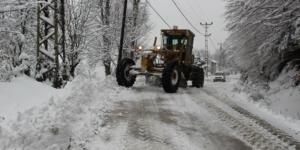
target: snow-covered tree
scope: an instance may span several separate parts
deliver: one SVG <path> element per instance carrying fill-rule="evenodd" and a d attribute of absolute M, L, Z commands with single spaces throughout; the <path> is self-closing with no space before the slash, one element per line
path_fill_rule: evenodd
<path fill-rule="evenodd" d="M 70 73 L 73 77 L 75 69 L 82 59 L 86 59 L 92 66 L 101 63 L 105 66 L 105 70 L 107 75 L 111 74 L 111 65 L 116 64 L 117 52 L 119 45 L 120 34 L 123 6 L 123 2 L 116 0 L 65 0 L 65 21 L 66 49 L 67 61 L 65 65 L 70 69 Z M 42 3 L 42 1 L 26 0 L 9 0 L 0 2 L 0 36 L 2 37 L 0 40 L 0 62 L 2 67 L 0 73 L 3 78 L 8 79 L 6 76 L 12 76 L 18 70 L 24 73 L 19 67 L 23 68 L 25 61 L 29 68 L 29 72 L 31 73 L 35 72 L 36 58 L 36 19 L 37 17 L 36 8 L 37 3 Z M 129 0 L 124 50 L 134 48 L 139 40 L 143 42 L 142 39 L 149 29 L 148 23 L 147 5 L 139 0 Z M 21 54 L 28 55 L 30 59 L 20 59 Z M 47 61 L 45 64 L 49 64 Z"/>
<path fill-rule="evenodd" d="M 227 60 L 228 62 L 228 56 L 226 52 L 226 48 L 225 50 L 222 44 L 220 48 L 221 49 L 219 49 L 214 53 L 213 58 L 213 59 L 217 61 L 218 67 L 218 69 L 223 70 L 227 68 L 228 66 Z"/>
<path fill-rule="evenodd" d="M 91 18 L 90 19 L 91 15 L 92 3 L 88 0 L 68 0 L 66 4 L 66 27 L 67 55 L 68 63 L 69 61 L 70 73 L 73 77 L 75 69 L 80 62 L 85 51 L 87 47 L 87 42 L 89 34 L 88 32 L 90 27 L 89 26 L 88 22 Z"/>
<path fill-rule="evenodd" d="M 227 7 L 226 17 L 228 22 L 227 29 L 232 33 L 227 40 L 227 45 L 231 45 L 234 51 L 232 54 L 232 58 L 234 58 L 238 68 L 242 68 L 247 74 L 251 80 L 262 81 L 267 81 L 274 80 L 282 70 L 285 67 L 292 63 L 293 67 L 300 62 L 293 64 L 294 61 L 299 60 L 300 47 L 299 49 L 299 42 L 296 37 L 299 26 L 297 26 L 297 20 L 299 20 L 300 10 L 300 2 L 292 0 L 279 1 L 275 0 L 226 0 L 227 4 L 226 9 Z"/>
<path fill-rule="evenodd" d="M 120 36 L 121 25 L 123 9 L 123 1 L 113 0 L 96 0 L 92 2 L 94 2 L 92 14 L 93 18 L 90 23 L 91 23 L 93 27 L 90 32 L 92 32 L 94 36 L 90 36 L 89 40 L 88 51 L 88 60 L 90 64 L 94 66 L 101 62 L 105 67 L 106 75 L 110 75 L 112 70 L 111 65 L 114 64 L 115 66 L 117 58 Z M 124 51 L 126 51 L 134 48 L 132 44 L 137 42 L 144 37 L 148 30 L 150 29 L 147 23 L 148 21 L 147 7 L 145 3 L 136 0 L 134 1 L 129 1 L 128 8 L 126 28 L 125 38 L 124 45 Z M 138 9 L 134 8 L 138 6 Z M 132 11 L 135 10 L 135 12 Z"/>
<path fill-rule="evenodd" d="M 19 57 L 23 54 L 33 55 L 35 51 L 35 45 L 32 43 L 35 43 L 35 20 L 36 22 L 35 15 L 35 10 L 31 8 L 33 8 L 33 0 L 11 0 L 9 1 L 1 1 L 0 4 L 1 8 L 0 9 L 0 37 L 1 35 L 0 44 L 0 62 L 2 67 L 1 70 L 1 74 L 12 75 L 18 72 L 13 72 L 14 68 L 19 68 L 19 70 L 23 60 Z M 4 80 L 11 78 L 9 77 L 4 77 Z"/>

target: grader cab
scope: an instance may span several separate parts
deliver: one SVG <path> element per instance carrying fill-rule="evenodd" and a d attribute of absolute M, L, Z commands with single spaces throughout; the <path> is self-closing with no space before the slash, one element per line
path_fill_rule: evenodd
<path fill-rule="evenodd" d="M 177 92 L 178 86 L 187 87 L 187 81 L 190 80 L 192 81 L 192 86 L 199 88 L 203 87 L 204 81 L 204 71 L 201 66 L 203 64 L 196 64 L 194 61 L 193 49 L 194 35 L 190 30 L 173 28 L 175 29 L 171 29 L 161 30 L 162 40 L 161 46 L 155 46 L 152 49 L 144 50 L 140 48 L 136 53 L 140 58 L 137 63 L 133 60 L 129 58 L 125 58 L 118 64 L 116 76 L 117 76 L 117 81 L 120 86 L 131 87 L 135 82 L 136 77 L 140 75 L 145 75 L 146 77 L 153 76 L 159 78 L 162 86 L 166 93 L 173 93 Z"/>

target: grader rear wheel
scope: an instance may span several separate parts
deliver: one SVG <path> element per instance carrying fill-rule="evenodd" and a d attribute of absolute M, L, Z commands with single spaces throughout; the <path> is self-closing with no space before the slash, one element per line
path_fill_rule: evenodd
<path fill-rule="evenodd" d="M 194 67 L 191 75 L 192 85 L 193 87 L 197 87 L 198 88 L 203 87 L 204 83 L 204 72 L 203 68 L 195 67 Z"/>

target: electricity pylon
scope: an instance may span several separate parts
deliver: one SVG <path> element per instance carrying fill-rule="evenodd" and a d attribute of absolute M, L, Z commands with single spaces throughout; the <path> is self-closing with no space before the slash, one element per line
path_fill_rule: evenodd
<path fill-rule="evenodd" d="M 37 10 L 37 64 L 36 71 L 42 73 L 42 77 L 35 77 L 42 81 L 49 77 L 53 83 L 53 87 L 57 88 L 61 87 L 63 80 L 67 80 L 68 77 L 67 72 L 67 68 L 65 46 L 65 15 L 64 0 L 43 0 L 38 3 Z"/>

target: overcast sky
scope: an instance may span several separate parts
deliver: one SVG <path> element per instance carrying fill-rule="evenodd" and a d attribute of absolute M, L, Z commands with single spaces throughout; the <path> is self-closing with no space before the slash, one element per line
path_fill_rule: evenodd
<path fill-rule="evenodd" d="M 175 0 L 184 13 L 189 19 L 197 29 L 204 33 L 204 27 L 200 26 L 200 22 L 215 22 L 209 29 L 210 33 L 212 33 L 212 38 L 214 41 L 216 48 L 220 48 L 219 47 L 218 43 L 223 42 L 226 38 L 228 34 L 225 30 L 224 11 L 225 13 L 225 4 L 223 0 Z M 168 24 L 172 26 L 176 25 L 182 28 L 191 29 L 196 35 L 195 41 L 194 48 L 204 48 L 204 36 L 198 33 L 187 23 L 183 17 L 178 11 L 175 6 L 172 2 L 172 0 L 149 0 L 150 2 L 160 14 L 164 17 Z M 150 38 L 154 39 L 155 36 L 160 36 L 160 28 L 168 28 L 152 10 L 153 9 L 149 8 L 150 14 L 150 20 L 154 27 L 150 34 Z M 210 41 L 209 46 L 210 51 L 214 52 L 214 47 Z"/>

